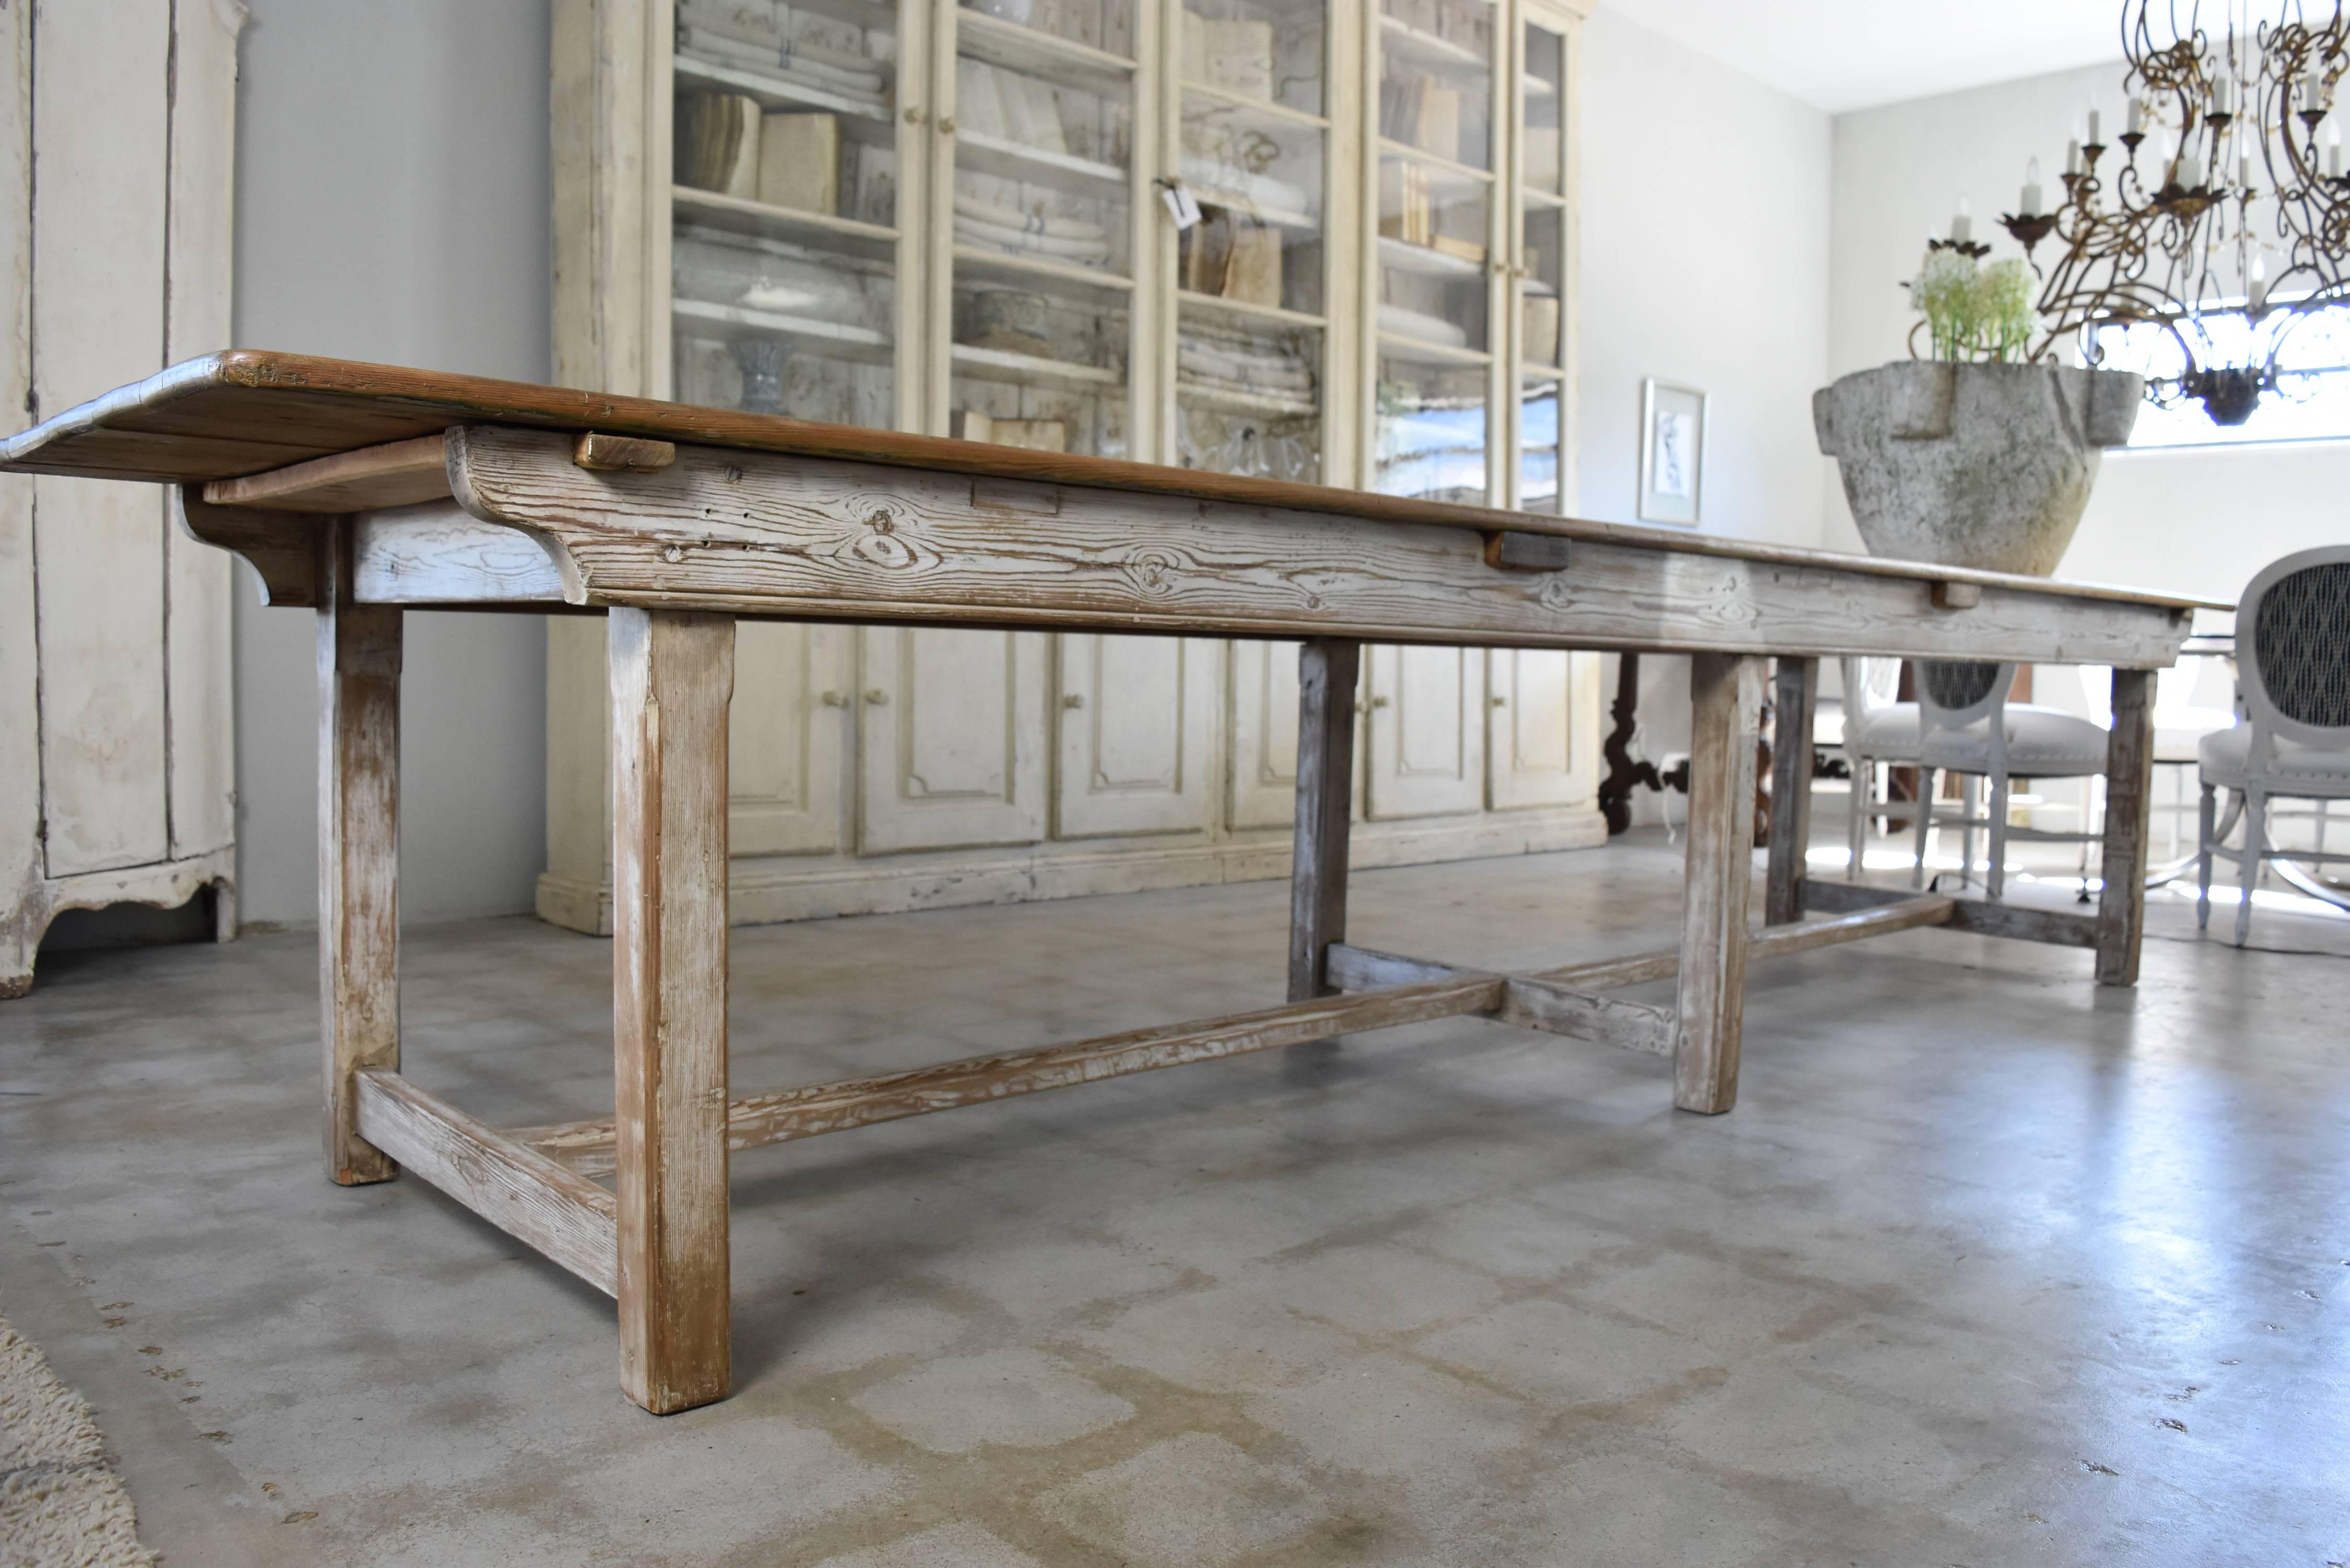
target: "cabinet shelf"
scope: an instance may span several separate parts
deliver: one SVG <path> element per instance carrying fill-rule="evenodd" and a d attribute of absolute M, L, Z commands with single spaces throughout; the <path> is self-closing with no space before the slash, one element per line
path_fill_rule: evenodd
<path fill-rule="evenodd" d="M 1067 154 L 1031 148 L 989 135 L 966 130 L 956 133 L 955 168 L 1020 181 L 1055 184 L 1070 179 L 1124 193 L 1128 190 L 1129 178 L 1123 169 Z"/>
<path fill-rule="evenodd" d="M 1185 308 L 1218 312 L 1283 326 L 1308 329 L 1321 329 L 1327 324 L 1322 316 L 1184 289 L 1178 292 L 1179 302 Z"/>
<path fill-rule="evenodd" d="M 1083 392 L 1098 393 L 1123 387 L 1124 376 L 1109 369 L 956 342 L 951 348 L 951 362 L 958 370 L 972 374 Z"/>
<path fill-rule="evenodd" d="M 705 227 L 759 237 L 813 243 L 873 259 L 889 259 L 899 237 L 896 229 L 831 214 L 780 207 L 678 184 L 671 189 L 678 218 Z"/>
<path fill-rule="evenodd" d="M 746 95 L 757 100 L 764 109 L 775 111 L 827 110 L 843 116 L 842 134 L 856 140 L 887 146 L 893 144 L 894 133 L 889 104 L 850 98 L 811 86 L 804 86 L 743 68 L 679 55 L 673 60 L 678 81 Z"/>
<path fill-rule="evenodd" d="M 1462 45 L 1411 27 L 1392 16 L 1380 16 L 1380 45 L 1384 53 L 1426 68 L 1458 76 L 1491 74 L 1491 59 Z"/>
<path fill-rule="evenodd" d="M 1494 183 L 1494 176 L 1490 171 L 1482 170 L 1404 142 L 1382 138 L 1378 144 L 1380 157 L 1413 162 L 1429 171 L 1431 189 L 1465 194 L 1481 193 Z"/>
<path fill-rule="evenodd" d="M 1184 99 L 1206 101 L 1241 119 L 1254 119 L 1274 129 L 1304 129 L 1320 131 L 1328 130 L 1329 122 L 1326 117 L 1285 106 L 1274 100 L 1256 97 L 1187 78 L 1180 85 Z"/>
<path fill-rule="evenodd" d="M 1018 284 L 1049 280 L 1065 285 L 1122 294 L 1130 293 L 1133 287 L 1131 277 L 1067 262 L 958 243 L 951 252 L 957 276 L 991 275 Z"/>
<path fill-rule="evenodd" d="M 1096 91 L 1122 92 L 1136 72 L 1136 61 L 1113 53 L 965 7 L 955 10 L 958 47 L 962 55 L 996 66 L 1087 86 Z"/>
<path fill-rule="evenodd" d="M 1219 388 L 1212 388 L 1184 380 L 1179 376 L 1174 388 L 1178 400 L 1225 411 L 1283 419 L 1317 419 L 1321 412 L 1318 404 L 1309 400 L 1284 398 L 1269 394 L 1256 394 Z"/>
<path fill-rule="evenodd" d="M 681 299 L 672 301 L 672 315 L 688 321 L 754 331 L 806 342 L 824 357 L 881 364 L 890 362 L 892 346 L 886 335 L 868 327 L 699 300 Z"/>
<path fill-rule="evenodd" d="M 1451 346 L 1382 331 L 1378 337 L 1378 351 L 1380 358 L 1443 368 L 1479 367 L 1492 364 L 1492 356 L 1487 351 Z"/>
<path fill-rule="evenodd" d="M 1445 280 L 1461 280 L 1483 276 L 1486 271 L 1486 263 L 1383 235 L 1378 240 L 1378 265 Z"/>

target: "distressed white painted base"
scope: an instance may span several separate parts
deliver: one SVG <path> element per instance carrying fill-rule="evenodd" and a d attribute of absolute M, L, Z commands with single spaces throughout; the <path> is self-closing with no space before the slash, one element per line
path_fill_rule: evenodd
<path fill-rule="evenodd" d="M 236 931 L 235 856 L 233 846 L 187 859 L 35 881 L 18 890 L 15 904 L 0 914 L 0 999 L 21 997 L 32 989 L 37 949 L 52 919 L 66 909 L 95 909 L 119 904 L 140 904 L 166 909 L 179 908 L 208 887 L 215 890 L 214 940 L 230 940 Z"/>

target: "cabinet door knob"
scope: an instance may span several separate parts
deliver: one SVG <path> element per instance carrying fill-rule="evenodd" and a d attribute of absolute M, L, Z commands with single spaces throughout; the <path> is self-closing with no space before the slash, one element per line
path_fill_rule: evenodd
<path fill-rule="evenodd" d="M 1496 695 L 1489 699 L 1490 706 L 1494 709 L 1502 709 L 1507 707 L 1507 698 Z"/>
<path fill-rule="evenodd" d="M 877 706 L 886 705 L 889 701 L 889 695 L 886 690 L 877 687 L 866 691 L 864 697 L 868 704 Z"/>
<path fill-rule="evenodd" d="M 1084 699 L 1082 694 L 1071 692 L 1064 695 L 1062 704 L 1065 709 L 1076 710 L 1084 708 Z"/>
<path fill-rule="evenodd" d="M 941 133 L 951 135 L 955 134 L 957 128 L 957 123 L 954 118 L 951 116 L 941 118 L 938 123 L 938 128 Z"/>
<path fill-rule="evenodd" d="M 1383 709 L 1388 706 L 1389 702 L 1388 697 L 1383 694 L 1371 696 L 1370 704 L 1371 709 Z"/>
<path fill-rule="evenodd" d="M 834 708 L 844 708 L 847 704 L 843 692 L 837 690 L 826 690 L 820 693 L 820 701 L 824 706 Z"/>
<path fill-rule="evenodd" d="M 918 106 L 908 106 L 903 112 L 907 124 L 918 126 L 922 123 L 925 112 Z"/>

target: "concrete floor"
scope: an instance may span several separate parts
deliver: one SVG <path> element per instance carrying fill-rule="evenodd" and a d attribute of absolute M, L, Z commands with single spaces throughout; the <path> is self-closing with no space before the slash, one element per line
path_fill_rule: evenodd
<path fill-rule="evenodd" d="M 2350 1559 L 2350 923 L 2260 914 L 2252 952 L 2195 940 L 2189 907 L 2158 898 L 2137 992 L 2096 991 L 2084 953 L 1925 931 L 1758 968 L 1750 994 L 1742 1103 L 1724 1118 L 1673 1113 L 1665 1063 L 1465 1020 L 1085 1087 L 738 1156 L 733 1226 L 737 1396 L 720 1407 L 656 1420 L 619 1397 L 610 1303 L 413 1180 L 342 1191 L 319 1175 L 310 939 L 57 957 L 31 997 L 0 1010 L 0 1306 L 94 1402 L 168 1564 L 831 1564 L 837 1568 L 1158 1564 L 2322 1564 Z M 1278 1001 L 1285 889 L 1263 885 L 745 930 L 734 941 L 736 1085 L 772 1086 Z M 522 919 L 411 930 L 406 958 L 408 1071 L 477 1115 L 517 1124 L 608 1110 L 608 946 Z M 1640 949 L 1672 940 L 1679 852 L 1644 834 L 1598 852 L 1361 876 L 1353 931 L 1365 944 L 1499 965 Z"/>

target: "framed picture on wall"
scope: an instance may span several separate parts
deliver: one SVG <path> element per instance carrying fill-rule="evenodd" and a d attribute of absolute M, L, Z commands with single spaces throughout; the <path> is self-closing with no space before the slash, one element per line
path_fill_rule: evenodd
<path fill-rule="evenodd" d="M 1708 395 L 1701 391 L 1649 379 L 1643 381 L 1639 431 L 1639 485 L 1637 514 L 1638 520 L 1693 526 L 1701 522 L 1701 487 Z"/>

